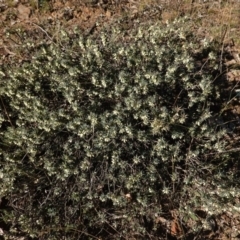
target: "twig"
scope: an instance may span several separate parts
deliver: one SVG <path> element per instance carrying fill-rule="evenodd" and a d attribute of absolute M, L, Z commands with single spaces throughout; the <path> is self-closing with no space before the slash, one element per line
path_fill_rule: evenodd
<path fill-rule="evenodd" d="M 235 152 L 240 152 L 240 148 L 234 148 L 232 149 L 231 149 L 219 152 L 211 153 L 205 155 L 210 155 L 221 154 Z"/>
<path fill-rule="evenodd" d="M 173 107 L 175 107 L 175 105 L 179 97 L 183 90 L 181 90 L 176 98 L 174 102 Z"/>
<path fill-rule="evenodd" d="M 220 67 L 219 71 L 220 69 L 220 73 L 222 73 L 223 57 L 224 45 L 224 43 L 225 38 L 228 28 L 228 27 L 227 25 L 223 34 L 221 42 L 222 44 L 221 51 L 220 60 L 220 64 L 219 69 Z"/>
<path fill-rule="evenodd" d="M 4 111 L 7 117 L 9 122 L 10 122 L 10 123 L 13 128 L 13 125 L 11 121 L 5 106 L 3 101 L 1 96 L 0 99 L 1 97 L 1 102 L 4 109 Z"/>
<path fill-rule="evenodd" d="M 5 46 L 4 45 L 4 50 L 10 55 L 15 55 L 17 54 L 11 51 Z"/>
<path fill-rule="evenodd" d="M 30 22 L 30 24 L 32 24 L 36 26 L 43 32 L 44 32 L 49 39 L 50 40 L 54 43 L 53 39 L 42 27 L 37 24 L 33 22 Z"/>

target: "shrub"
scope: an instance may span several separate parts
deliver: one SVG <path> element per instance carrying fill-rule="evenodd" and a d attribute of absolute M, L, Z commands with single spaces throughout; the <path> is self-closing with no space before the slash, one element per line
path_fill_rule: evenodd
<path fill-rule="evenodd" d="M 31 60 L 18 64 L 1 66 L 1 82 L 0 95 L 2 100 L 1 125 L 1 182 L 0 195 L 7 198 L 12 209 L 6 212 L 3 218 L 6 222 L 11 221 L 11 232 L 18 231 L 33 238 L 44 239 L 92 239 L 99 237 L 115 239 L 134 237 L 145 239 L 157 233 L 158 227 L 153 224 L 155 218 L 174 208 L 183 209 L 186 216 L 192 216 L 194 208 L 212 203 L 213 210 L 219 209 L 223 197 L 221 191 L 217 191 L 209 197 L 197 192 L 195 188 L 201 189 L 211 183 L 213 189 L 224 189 L 222 182 L 216 183 L 221 167 L 221 163 L 227 159 L 227 155 L 222 153 L 227 145 L 224 139 L 225 129 L 216 126 L 219 117 L 214 114 L 215 104 L 219 99 L 219 91 L 214 82 L 217 71 L 216 49 L 213 42 L 197 39 L 191 29 L 191 22 L 181 19 L 165 26 L 161 22 L 141 24 L 130 31 L 125 31 L 117 24 L 103 29 L 98 36 L 84 36 L 78 30 L 73 33 L 61 31 L 61 40 L 57 43 L 42 43 L 40 47 L 28 42 L 24 47 L 33 52 Z"/>

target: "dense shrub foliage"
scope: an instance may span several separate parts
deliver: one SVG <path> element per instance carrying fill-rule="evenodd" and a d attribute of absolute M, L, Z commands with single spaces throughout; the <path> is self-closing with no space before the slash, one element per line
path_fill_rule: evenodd
<path fill-rule="evenodd" d="M 20 64 L 1 66 L 0 94 L 1 98 L 1 125 L 0 142 L 2 151 L 0 157 L 1 168 L 0 172 L 1 182 L 0 194 L 6 198 L 12 208 L 4 214 L 4 221 L 11 220 L 11 232 L 20 230 L 28 236 L 44 239 L 93 239 L 98 236 L 107 239 L 107 234 L 112 239 L 129 238 L 134 235 L 138 239 L 145 239 L 157 234 L 161 236 L 158 225 L 154 224 L 154 219 L 174 208 L 179 208 L 187 216 L 194 216 L 193 210 L 202 207 L 207 211 L 217 212 L 224 201 L 230 204 L 235 192 L 235 187 L 229 192 L 220 184 L 222 164 L 214 164 L 226 162 L 229 157 L 223 154 L 226 144 L 224 140 L 225 130 L 218 125 L 219 120 L 214 111 L 214 105 L 220 95 L 214 82 L 218 67 L 213 43 L 198 39 L 187 29 L 191 29 L 190 23 L 185 20 L 179 20 L 165 26 L 161 23 L 139 25 L 136 29 L 124 31 L 117 25 L 102 30 L 98 36 L 85 37 L 78 31 L 71 33 L 61 32 L 61 37 L 58 43 L 43 44 L 37 47 L 32 43 L 26 43 L 26 48 L 33 53 L 32 59 Z M 204 188 L 211 184 L 211 193 L 203 194 Z M 221 191 L 228 192 L 229 196 L 223 196 Z"/>

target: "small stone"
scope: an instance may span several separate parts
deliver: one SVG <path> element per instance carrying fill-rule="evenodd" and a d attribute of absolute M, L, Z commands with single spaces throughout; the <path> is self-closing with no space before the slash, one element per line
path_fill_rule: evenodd
<path fill-rule="evenodd" d="M 19 4 L 17 8 L 18 12 L 19 13 L 18 18 L 22 20 L 26 20 L 29 19 L 31 12 L 30 8 L 27 7 L 21 4 Z"/>

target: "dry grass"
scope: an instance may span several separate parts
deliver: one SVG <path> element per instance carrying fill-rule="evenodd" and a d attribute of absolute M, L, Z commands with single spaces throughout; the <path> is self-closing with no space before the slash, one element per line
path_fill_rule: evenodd
<path fill-rule="evenodd" d="M 199 0 L 158 0 L 146 0 L 134 1 L 130 1 L 137 7 L 139 11 L 142 11 L 144 8 L 155 5 L 163 7 L 162 17 L 163 21 L 172 21 L 176 18 L 182 16 L 190 16 L 195 23 L 197 28 L 201 29 L 209 35 L 214 38 L 222 40 L 223 35 L 225 35 L 224 42 L 228 42 L 233 39 L 236 45 L 240 46 L 240 2 L 236 0 L 223 0 L 221 1 L 213 0 L 206 2 Z"/>

